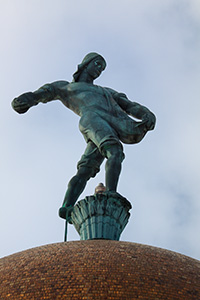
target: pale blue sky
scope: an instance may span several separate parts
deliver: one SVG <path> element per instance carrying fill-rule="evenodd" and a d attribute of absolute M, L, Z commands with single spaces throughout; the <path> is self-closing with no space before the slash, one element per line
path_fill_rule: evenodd
<path fill-rule="evenodd" d="M 13 98 L 26 91 L 33 91 L 45 83 L 61 79 L 70 81 L 77 65 L 88 52 L 95 51 L 103 55 L 107 62 L 107 69 L 95 83 L 126 93 L 130 100 L 136 101 L 150 108 L 157 115 L 157 125 L 155 131 L 149 133 L 139 145 L 124 146 L 126 157 L 120 179 L 118 191 L 132 203 L 133 207 L 130 221 L 122 235 L 121 240 L 147 244 L 172 250 L 200 259 L 200 200 L 200 160 L 199 156 L 200 142 L 199 134 L 200 124 L 200 83 L 200 4 L 198 0 L 126 0 L 122 1 L 106 0 L 99 1 L 91 0 L 59 0 L 55 1 L 33 0 L 1 1 L 0 7 L 1 59 L 1 106 L 0 129 L 1 145 L 0 150 L 1 170 L 0 175 L 1 185 L 0 236 L 1 242 L 0 257 L 39 245 L 63 241 L 64 221 L 57 216 L 58 209 L 62 203 L 68 180 L 76 173 L 76 164 L 85 149 L 85 142 L 78 129 L 79 118 L 57 101 L 44 105 L 40 104 L 23 115 L 19 115 L 13 111 L 10 105 Z M 104 165 L 101 173 L 90 181 L 81 197 L 92 194 L 96 185 L 104 179 Z M 74 228 L 69 226 L 69 240 L 79 240 Z"/>

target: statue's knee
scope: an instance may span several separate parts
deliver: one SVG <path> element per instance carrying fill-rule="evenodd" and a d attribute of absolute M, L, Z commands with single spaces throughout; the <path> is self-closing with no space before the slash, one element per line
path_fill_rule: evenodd
<path fill-rule="evenodd" d="M 122 162 L 124 160 L 125 156 L 126 155 L 122 152 L 124 151 L 122 151 L 118 152 L 116 155 L 115 153 L 113 158 L 120 162 Z"/>
<path fill-rule="evenodd" d="M 108 146 L 104 148 L 104 152 L 107 159 L 111 158 L 111 157 L 117 161 L 123 162 L 122 161 L 124 160 L 125 156 L 123 150 L 123 148 L 121 144 L 116 144 L 112 145 L 108 145 Z"/>
<path fill-rule="evenodd" d="M 99 168 L 91 167 L 81 167 L 83 168 L 79 168 L 77 174 L 79 177 L 83 178 L 88 181 L 91 177 L 95 177 L 95 175 L 99 172 Z"/>

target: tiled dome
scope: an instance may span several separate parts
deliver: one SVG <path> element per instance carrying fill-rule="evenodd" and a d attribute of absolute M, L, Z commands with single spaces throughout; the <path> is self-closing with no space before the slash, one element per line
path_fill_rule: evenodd
<path fill-rule="evenodd" d="M 200 299 L 200 262 L 189 257 L 170 251 L 154 247 L 134 243 L 108 240 L 89 240 L 52 244 L 35 248 L 11 255 L 7 257 L 0 259 L 0 299 L 93 299 L 121 299 L 149 299 L 179 299 L 183 300 L 196 299 Z"/>

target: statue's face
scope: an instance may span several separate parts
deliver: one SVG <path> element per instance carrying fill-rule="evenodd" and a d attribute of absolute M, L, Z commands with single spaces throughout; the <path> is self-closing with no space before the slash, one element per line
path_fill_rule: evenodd
<path fill-rule="evenodd" d="M 93 60 L 88 64 L 87 69 L 87 73 L 94 79 L 95 79 L 100 76 L 101 72 L 105 69 L 106 65 L 104 60 L 103 59 L 99 57 L 100 58 L 97 58 Z"/>

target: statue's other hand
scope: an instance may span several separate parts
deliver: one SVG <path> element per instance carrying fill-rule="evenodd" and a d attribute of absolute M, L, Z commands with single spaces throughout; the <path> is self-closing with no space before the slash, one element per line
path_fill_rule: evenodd
<path fill-rule="evenodd" d="M 14 99 L 11 104 L 12 104 L 13 109 L 17 112 L 21 114 L 27 112 L 29 108 L 37 104 L 35 101 L 35 98 L 33 93 L 31 92 L 27 92 Z"/>
<path fill-rule="evenodd" d="M 147 130 L 153 130 L 155 128 L 156 118 L 154 114 L 150 112 L 148 113 L 147 113 L 143 116 L 142 121 L 145 122 L 146 122 L 146 126 Z"/>

